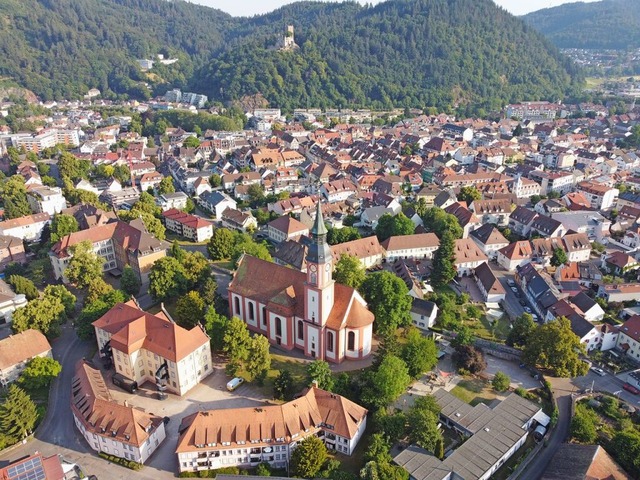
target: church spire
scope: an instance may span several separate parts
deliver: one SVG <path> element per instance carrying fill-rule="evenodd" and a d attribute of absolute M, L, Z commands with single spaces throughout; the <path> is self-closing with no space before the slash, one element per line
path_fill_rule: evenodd
<path fill-rule="evenodd" d="M 316 216 L 313 228 L 312 227 L 311 234 L 315 237 L 321 235 L 325 235 L 328 233 L 326 227 L 324 223 L 321 207 L 321 201 L 319 200 L 317 204 L 317 209 Z"/>
<path fill-rule="evenodd" d="M 328 231 L 324 223 L 321 207 L 321 202 L 318 201 L 315 221 L 310 233 L 312 238 L 308 249 L 307 258 L 307 262 L 316 264 L 317 265 L 331 263 L 331 250 L 326 239 Z"/>

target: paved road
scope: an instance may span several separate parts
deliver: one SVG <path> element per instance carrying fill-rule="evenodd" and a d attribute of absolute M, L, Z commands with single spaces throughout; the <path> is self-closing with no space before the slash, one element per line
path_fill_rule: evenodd
<path fill-rule="evenodd" d="M 511 286 L 508 285 L 508 280 L 513 280 L 513 274 L 496 265 L 495 263 L 491 263 L 491 267 L 494 273 L 501 283 L 506 292 L 504 304 L 505 306 L 505 311 L 512 320 L 524 313 L 523 307 L 519 302 L 521 298 L 525 298 L 521 291 L 519 292 L 520 298 L 516 297 L 515 293 L 511 290 Z"/>

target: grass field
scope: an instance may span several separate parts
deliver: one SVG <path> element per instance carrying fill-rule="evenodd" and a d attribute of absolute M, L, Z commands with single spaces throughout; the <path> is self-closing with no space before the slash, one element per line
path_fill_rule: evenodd
<path fill-rule="evenodd" d="M 467 378 L 460 381 L 457 386 L 452 389 L 451 393 L 463 401 L 474 406 L 480 403 L 490 404 L 496 397 L 496 393 L 492 388 L 489 381 L 479 378 Z"/>
<path fill-rule="evenodd" d="M 587 77 L 585 81 L 585 88 L 592 89 L 600 87 L 604 84 L 610 82 L 626 82 L 628 78 L 634 77 L 634 81 L 640 81 L 640 76 L 628 76 L 610 77 Z"/>
<path fill-rule="evenodd" d="M 478 319 L 470 319 L 464 322 L 476 337 L 484 339 L 503 343 L 506 339 L 510 330 L 510 323 L 508 317 L 504 316 L 499 319 L 492 325 L 489 319 L 484 314 Z"/>

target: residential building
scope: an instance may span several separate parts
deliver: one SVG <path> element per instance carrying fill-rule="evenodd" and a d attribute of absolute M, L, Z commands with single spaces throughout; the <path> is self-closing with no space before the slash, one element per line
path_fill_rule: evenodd
<path fill-rule="evenodd" d="M 445 212 L 454 215 L 463 229 L 463 234 L 462 238 L 467 239 L 470 233 L 482 224 L 476 215 L 464 205 L 458 202 L 455 202 L 444 208 Z"/>
<path fill-rule="evenodd" d="M 630 271 L 637 270 L 640 266 L 637 260 L 626 253 L 616 250 L 608 254 L 603 254 L 601 268 L 606 270 L 611 274 L 621 276 Z"/>
<path fill-rule="evenodd" d="M 30 188 L 27 192 L 27 199 L 32 211 L 35 213 L 46 213 L 52 216 L 67 208 L 66 200 L 62 193 L 61 189 L 57 187 L 47 187 L 44 186 L 40 187 Z"/>
<path fill-rule="evenodd" d="M 455 256 L 455 265 L 458 277 L 468 276 L 472 275 L 477 267 L 488 261 L 488 258 L 482 251 L 474 241 L 468 238 L 464 238 L 455 240 L 455 248 L 454 252 Z"/>
<path fill-rule="evenodd" d="M 511 104 L 506 107 L 506 118 L 515 118 L 522 121 L 529 120 L 539 121 L 542 120 L 554 120 L 559 115 L 562 108 L 560 105 L 544 101 L 538 102 L 524 102 L 520 104 Z"/>
<path fill-rule="evenodd" d="M 583 194 L 590 203 L 591 208 L 598 210 L 609 210 L 616 206 L 618 198 L 619 190 L 605 185 L 589 181 L 584 181 L 577 184 L 577 191 Z"/>
<path fill-rule="evenodd" d="M 600 350 L 602 341 L 601 331 L 599 326 L 595 326 L 581 315 L 574 306 L 569 303 L 568 299 L 564 299 L 559 301 L 548 309 L 546 314 L 545 321 L 550 321 L 562 317 L 567 318 L 570 322 L 572 332 L 580 339 L 580 343 L 584 345 L 587 352 L 595 350 Z"/>
<path fill-rule="evenodd" d="M 431 259 L 438 248 L 440 243 L 438 237 L 433 233 L 426 233 L 422 234 L 417 234 L 401 236 L 393 236 L 381 243 L 386 253 L 386 258 L 388 262 L 392 262 L 399 258 L 406 259 L 410 258 L 415 260 L 422 259 Z"/>
<path fill-rule="evenodd" d="M 220 191 L 213 191 L 211 192 L 205 192 L 200 195 L 198 202 L 201 207 L 213 214 L 215 219 L 219 221 L 222 220 L 222 213 L 228 208 L 236 210 L 237 204 L 235 200 L 225 193 Z"/>
<path fill-rule="evenodd" d="M 359 359 L 369 356 L 371 349 L 373 315 L 366 307 L 365 301 L 353 288 L 335 283 L 332 278 L 333 258 L 331 250 L 326 241 L 327 232 L 320 207 L 318 202 L 316 218 L 306 256 L 307 268 L 306 274 L 247 255 L 241 258 L 228 289 L 229 312 L 246 322 L 250 330 L 267 336 L 270 342 L 287 350 L 300 349 L 306 356 L 338 363 L 346 359 Z"/>
<path fill-rule="evenodd" d="M 512 243 L 498 251 L 497 256 L 497 263 L 510 272 L 515 270 L 519 266 L 521 266 L 531 262 L 533 255 L 530 241 L 518 241 Z"/>
<path fill-rule="evenodd" d="M 594 211 L 574 211 L 572 212 L 562 212 L 554 213 L 550 216 L 562 224 L 565 232 L 572 231 L 579 233 L 586 233 L 589 240 L 604 243 L 604 239 L 610 236 L 611 221 L 603 216 L 599 213 Z"/>
<path fill-rule="evenodd" d="M 154 262 L 165 256 L 169 247 L 168 243 L 157 239 L 147 232 L 141 220 L 136 219 L 128 223 L 118 220 L 86 230 L 73 233 L 64 237 L 53 246 L 49 255 L 56 280 L 61 278 L 64 283 L 69 283 L 64 273 L 72 257 L 70 247 L 85 241 L 91 242 L 94 252 L 104 259 L 104 271 L 122 271 L 126 265 L 131 266 L 143 285 L 148 283 L 150 270 Z"/>
<path fill-rule="evenodd" d="M 163 212 L 162 214 L 165 226 L 169 230 L 194 242 L 199 243 L 209 240 L 213 234 L 213 224 L 210 222 L 198 216 L 192 215 L 174 208 Z"/>
<path fill-rule="evenodd" d="M 368 269 L 381 263 L 385 257 L 385 251 L 375 235 L 362 238 L 339 244 L 331 246 L 331 251 L 334 261 L 334 265 L 339 260 L 342 255 L 352 255 L 359 259 L 363 268 Z"/>
<path fill-rule="evenodd" d="M 583 292 L 575 296 L 571 297 L 570 301 L 573 306 L 577 308 L 579 312 L 583 315 L 586 320 L 593 322 L 602 321 L 604 318 L 605 312 L 599 304 L 592 298 Z"/>
<path fill-rule="evenodd" d="M 287 468 L 292 454 L 298 443 L 310 436 L 318 436 L 329 449 L 349 456 L 353 453 L 366 428 L 367 410 L 342 396 L 319 389 L 314 385 L 298 398 L 281 405 L 200 411 L 183 418 L 179 430 L 178 446 L 176 450 L 180 472 L 194 472 L 229 467 L 254 467 L 261 463 L 268 463 L 274 468 Z"/>
<path fill-rule="evenodd" d="M 26 263 L 26 257 L 23 240 L 10 236 L 0 235 L 0 272 L 4 271 L 4 268 L 10 263 Z"/>
<path fill-rule="evenodd" d="M 498 256 L 498 251 L 508 246 L 509 242 L 492 223 L 486 223 L 470 233 L 469 238 L 473 240 L 490 260 L 496 260 Z"/>
<path fill-rule="evenodd" d="M 10 383 L 15 381 L 25 369 L 29 361 L 36 357 L 53 358 L 51 346 L 44 335 L 39 330 L 29 329 L 19 333 L 10 335 L 9 337 L 0 340 L 0 386 L 5 387 Z"/>
<path fill-rule="evenodd" d="M 561 221 L 545 215 L 536 215 L 529 226 L 531 235 L 537 234 L 545 238 L 550 237 L 561 237 L 568 231 Z"/>
<path fill-rule="evenodd" d="M 636 361 L 640 361 L 640 315 L 633 315 L 618 328 L 619 333 L 616 345 L 617 348 Z"/>
<path fill-rule="evenodd" d="M 113 209 L 117 210 L 124 209 L 130 209 L 140 198 L 141 191 L 133 185 L 132 187 L 125 187 L 114 190 L 104 190 L 99 197 L 99 200 L 107 204 Z"/>
<path fill-rule="evenodd" d="M 603 298 L 608 302 L 615 302 L 636 301 L 640 296 L 640 283 L 624 283 L 620 284 L 599 284 L 597 296 Z"/>
<path fill-rule="evenodd" d="M 519 206 L 517 206 L 510 215 L 508 227 L 515 233 L 527 238 L 531 230 L 531 224 L 538 215 L 535 211 Z"/>
<path fill-rule="evenodd" d="M 47 213 L 39 213 L 35 214 L 7 220 L 0 222 L 0 235 L 11 236 L 30 243 L 36 242 L 40 241 L 41 236 L 45 226 L 49 224 L 51 220 L 51 216 Z"/>
<path fill-rule="evenodd" d="M 538 316 L 543 319 L 547 317 L 547 310 L 557 303 L 558 301 L 567 296 L 560 293 L 550 277 L 543 272 L 537 271 L 532 263 L 527 264 L 516 268 L 515 281 L 521 288 L 533 309 Z"/>
<path fill-rule="evenodd" d="M 427 331 L 435 325 L 438 312 L 438 306 L 433 302 L 418 298 L 413 298 L 410 314 L 413 325 L 422 330 Z"/>
<path fill-rule="evenodd" d="M 66 476 L 62 467 L 59 455 L 52 455 L 48 457 L 44 457 L 41 453 L 37 453 L 14 462 L 0 469 L 0 479 L 5 480 L 22 480 L 29 479 L 46 480 L 66 480 Z"/>
<path fill-rule="evenodd" d="M 98 349 L 102 356 L 110 357 L 117 372 L 141 385 L 147 381 L 155 383 L 159 391 L 165 389 L 179 395 L 183 395 L 212 373 L 212 358 L 209 338 L 200 324 L 188 330 L 176 324 L 162 312 L 155 315 L 142 311 L 133 299 L 126 303 L 119 303 L 92 324 L 95 330 Z"/>
<path fill-rule="evenodd" d="M 188 195 L 183 192 L 176 192 L 174 193 L 170 193 L 164 194 L 159 196 L 156 200 L 157 205 L 161 207 L 162 211 L 173 209 L 183 210 L 187 207 L 187 203 L 189 198 Z"/>
<path fill-rule="evenodd" d="M 591 251 L 591 243 L 588 237 L 585 233 L 567 233 L 562 239 L 565 248 L 564 249 L 567 255 L 568 262 L 586 262 L 590 259 Z"/>
<path fill-rule="evenodd" d="M 80 360 L 76 365 L 71 387 L 71 409 L 76 427 L 93 450 L 140 463 L 145 463 L 164 440 L 166 436 L 163 418 L 138 408 L 119 403 L 113 399 L 100 371 L 85 360 Z"/>
<path fill-rule="evenodd" d="M 555 452 L 553 457 L 542 475 L 541 480 L 630 480 L 630 476 L 618 465 L 602 446 L 596 445 L 585 445 L 573 443 L 562 443 Z"/>
<path fill-rule="evenodd" d="M 573 188 L 575 182 L 575 178 L 573 172 L 549 172 L 538 170 L 534 170 L 529 175 L 531 179 L 537 182 L 541 185 L 541 194 L 548 195 L 552 192 L 556 192 L 562 196 L 570 192 Z"/>
<path fill-rule="evenodd" d="M 507 226 L 509 222 L 509 218 L 511 214 L 512 206 L 512 202 L 508 199 L 491 199 L 487 200 L 474 200 L 469 207 L 469 210 L 473 211 L 480 220 L 482 224 L 491 224 L 499 226 Z"/>
<path fill-rule="evenodd" d="M 441 408 L 440 417 L 441 422 L 461 433 L 467 439 L 442 461 L 431 453 L 417 446 L 412 445 L 404 449 L 394 458 L 394 462 L 406 469 L 412 480 L 488 480 L 525 442 L 536 424 L 547 426 L 551 420 L 543 412 L 540 406 L 513 393 L 492 408 L 482 403 L 472 407 L 443 389 L 439 389 L 434 394 L 435 400 Z"/>
<path fill-rule="evenodd" d="M 160 183 L 164 177 L 160 173 L 153 171 L 155 172 L 145 173 L 140 177 L 139 182 L 140 190 L 147 192 L 150 188 L 154 190 Z"/>
<path fill-rule="evenodd" d="M 500 303 L 506 298 L 506 291 L 496 276 L 487 262 L 485 262 L 476 267 L 474 274 L 476 283 L 482 295 L 485 302 L 490 303 Z"/>
<path fill-rule="evenodd" d="M 301 222 L 287 215 L 278 218 L 272 221 L 267 224 L 267 230 L 268 238 L 275 243 L 278 243 L 289 240 L 296 240 L 303 236 L 309 236 L 309 228 Z"/>
<path fill-rule="evenodd" d="M 257 221 L 250 211 L 244 212 L 237 210 L 234 208 L 227 208 L 222 212 L 221 218 L 222 226 L 233 230 L 237 230 L 245 233 L 257 229 L 258 225 Z"/>
<path fill-rule="evenodd" d="M 351 196 L 356 194 L 358 190 L 355 184 L 348 180 L 343 179 L 341 180 L 337 180 L 323 184 L 320 188 L 320 192 L 325 199 L 330 203 L 334 203 L 344 201 Z"/>

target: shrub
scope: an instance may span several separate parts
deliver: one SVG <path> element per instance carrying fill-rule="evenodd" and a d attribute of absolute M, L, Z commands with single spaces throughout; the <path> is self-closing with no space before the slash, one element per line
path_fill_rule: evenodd
<path fill-rule="evenodd" d="M 139 471 L 143 468 L 143 464 L 133 461 L 107 454 L 103 452 L 99 452 L 99 456 L 109 461 L 125 467 L 131 469 L 135 471 Z"/>
<path fill-rule="evenodd" d="M 495 390 L 499 392 L 503 392 L 509 389 L 510 383 L 510 377 L 502 371 L 497 371 L 492 381 L 492 385 Z"/>

